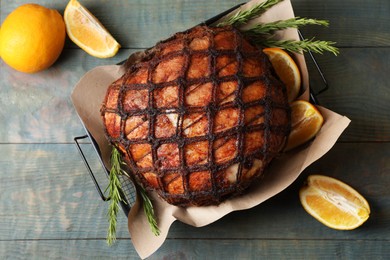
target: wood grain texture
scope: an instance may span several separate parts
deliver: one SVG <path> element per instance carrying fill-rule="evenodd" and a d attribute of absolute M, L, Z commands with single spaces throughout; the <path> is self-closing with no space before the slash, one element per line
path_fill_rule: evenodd
<path fill-rule="evenodd" d="M 310 167 L 286 190 L 262 204 L 250 210 L 235 212 L 208 226 L 201 228 L 196 228 L 176 222 L 169 233 L 169 238 L 213 239 L 224 238 L 245 239 L 322 239 L 387 240 L 390 232 L 390 192 L 382 183 L 390 183 L 390 144 L 349 144 L 339 143 L 330 152 Z M 1 183 L 0 218 L 0 240 L 47 239 L 105 239 L 107 224 L 106 215 L 108 204 L 101 201 L 74 145 L 70 144 L 7 144 L 0 145 L 0 165 L 4 166 L 0 174 Z M 359 229 L 348 232 L 335 231 L 324 226 L 308 215 L 299 204 L 298 191 L 308 174 L 322 174 L 335 177 L 346 182 L 359 191 L 369 202 L 372 208 L 372 214 L 368 222 Z M 99 173 L 100 165 L 90 144 L 84 144 L 83 149 L 104 190 L 107 180 L 103 172 Z M 128 238 L 126 217 L 120 213 L 118 238 Z"/>
<path fill-rule="evenodd" d="M 75 136 L 81 135 L 85 133 L 72 104 L 70 97 L 72 91 L 75 85 L 86 72 L 97 66 L 115 64 L 127 58 L 132 50 L 121 51 L 114 58 L 108 59 L 98 59 L 90 56 L 81 50 L 73 50 L 65 49 L 57 62 L 50 69 L 34 74 L 27 74 L 16 71 L 9 67 L 2 60 L 0 63 L 0 102 L 1 106 L 0 115 L 0 121 L 3 125 L 0 129 L 0 143 L 34 143 L 38 142 L 47 143 L 71 142 Z"/>
<path fill-rule="evenodd" d="M 236 5 L 247 1 L 209 1 L 205 0 L 193 1 L 167 0 L 148 0 L 114 1 L 113 2 L 88 0 L 79 1 L 94 14 L 119 42 L 125 48 L 147 48 L 152 46 L 158 41 L 169 36 L 175 32 L 185 30 Z M 301 29 L 307 37 L 316 37 L 320 39 L 335 41 L 340 47 L 390 46 L 390 15 L 390 2 L 386 0 L 365 1 L 357 0 L 348 0 L 344 1 L 332 0 L 321 2 L 310 0 L 291 0 L 296 16 L 330 20 L 330 28 L 324 28 L 316 26 L 310 26 Z M 24 3 L 28 3 L 28 0 L 18 0 L 2 4 L 1 13 L 1 22 L 16 7 Z M 54 1 L 39 1 L 46 6 L 57 9 L 62 15 L 68 1 L 56 0 Z M 71 48 L 77 47 L 68 40 L 67 46 Z"/>
<path fill-rule="evenodd" d="M 324 240 L 320 241 L 310 240 L 263 240 L 259 239 L 253 240 L 239 239 L 235 240 L 229 239 L 201 240 L 196 240 L 188 239 L 184 240 L 168 239 L 164 245 L 154 254 L 148 260 L 159 259 L 234 259 L 240 260 L 245 259 L 332 259 L 372 259 L 385 260 L 390 257 L 390 249 L 381 241 L 358 241 L 334 240 L 330 241 Z M 19 255 L 19 259 L 44 259 L 48 258 L 53 259 L 140 259 L 131 244 L 129 240 L 122 240 L 115 246 L 111 248 L 106 246 L 105 241 L 99 240 L 74 240 L 58 241 L 42 240 L 40 241 L 0 241 L 0 249 L 3 253 L 4 259 L 15 259 L 14 256 Z"/>
<path fill-rule="evenodd" d="M 0 239 L 28 239 L 83 238 L 88 237 L 105 238 L 108 225 L 106 216 L 108 204 L 101 200 L 85 167 L 79 155 L 75 145 L 37 144 L 28 145 L 22 144 L 2 144 L 0 148 L 0 165 L 2 165 L 0 191 L 1 189 L 0 212 Z M 91 145 L 82 145 L 83 149 L 98 180 L 104 190 L 108 182 Z M 127 220 L 125 214 L 120 214 L 118 226 L 127 227 Z M 118 232 L 118 236 L 129 237 L 126 228 Z"/>
<path fill-rule="evenodd" d="M 352 120 L 351 123 L 339 140 L 351 142 L 356 141 L 360 142 L 377 141 L 382 141 L 386 142 L 390 141 L 390 83 L 387 72 L 390 67 L 390 48 L 342 48 L 338 57 L 328 54 L 315 56 L 329 84 L 329 89 L 321 94 L 317 96 L 320 104 L 333 111 L 346 116 Z M 315 92 L 324 86 L 322 80 L 310 59 L 307 57 L 310 70 L 311 85 Z"/>
<path fill-rule="evenodd" d="M 121 49 L 116 57 L 109 59 L 98 59 L 90 56 L 78 49 L 67 48 L 53 67 L 46 71 L 31 75 L 16 72 L 0 61 L 0 81 L 3 86 L 0 90 L 0 102 L 3 108 L 0 112 L 0 120 L 5 123 L 5 127 L 0 128 L 0 142 L 27 142 L 49 142 L 54 143 L 71 142 L 73 138 L 83 132 L 81 125 L 71 103 L 69 96 L 74 86 L 84 73 L 96 66 L 114 64 L 124 59 L 138 49 L 125 49 L 132 44 L 124 44 L 125 48 Z M 321 104 L 352 119 L 352 124 L 341 138 L 342 141 L 390 141 L 390 135 L 390 93 L 389 83 L 386 72 L 389 67 L 390 55 L 389 47 L 364 49 L 360 48 L 341 48 L 341 53 L 338 58 L 328 54 L 316 56 L 331 86 L 330 90 L 320 97 Z M 129 10 L 129 17 L 125 16 L 132 22 L 151 18 L 146 13 L 157 14 L 168 20 L 173 18 L 167 12 L 175 6 L 182 8 L 182 13 L 190 13 L 190 18 L 183 16 L 171 22 L 184 28 L 191 27 L 190 23 L 196 24 L 196 17 L 193 13 L 202 13 L 204 19 L 213 15 L 199 11 L 207 4 L 203 1 L 197 1 L 194 5 L 187 2 L 181 4 L 176 1 L 154 1 L 145 3 L 114 1 L 112 12 L 120 14 L 120 10 Z M 148 44 L 142 43 L 132 45 L 139 47 L 148 47 L 172 33 L 181 29 L 174 27 L 161 28 L 164 22 L 159 20 L 156 27 L 151 21 L 140 24 L 130 25 L 126 24 L 126 20 L 121 23 L 115 24 L 116 17 L 123 17 L 123 14 L 109 18 L 103 5 L 90 1 L 82 1 L 88 7 L 113 23 L 113 27 L 125 32 L 124 39 L 137 39 L 144 38 L 149 40 Z M 296 9 L 305 12 L 312 12 L 315 17 L 323 18 L 316 12 L 322 12 L 326 18 L 329 13 L 340 18 L 341 9 L 336 8 L 336 2 L 328 1 L 324 9 L 321 5 L 314 7 L 312 1 L 293 1 Z M 377 8 L 366 15 L 375 15 L 379 22 L 389 17 L 382 13 L 389 5 L 389 1 L 378 1 L 378 5 L 383 7 L 379 13 Z M 10 11 L 26 1 L 16 1 L 1 5 L 2 21 Z M 315 69 L 310 72 L 313 87 L 322 86 Z M 222 11 L 236 4 L 225 0 L 222 5 L 212 2 L 212 4 L 219 7 L 215 10 Z M 382 30 L 380 35 L 389 41 L 386 46 L 390 46 L 390 38 L 386 36 L 389 30 L 388 26 L 384 28 L 372 25 L 371 27 Z M 125 26 L 139 29 L 152 34 L 144 37 L 122 27 Z M 53 1 L 47 6 L 61 10 L 65 5 L 63 1 Z M 136 10 L 143 10 L 145 17 L 139 18 L 140 12 L 131 13 L 131 6 L 137 6 Z M 332 28 L 327 29 L 331 35 L 344 35 L 344 33 L 336 31 Z M 358 5 L 348 2 L 347 4 L 360 12 L 364 12 Z M 145 29 L 146 24 L 158 30 L 158 33 Z M 359 30 L 347 30 L 355 35 L 354 39 L 360 35 Z M 369 106 L 376 106 L 375 115 L 370 111 Z M 315 32 L 321 36 L 322 30 L 315 27 Z M 361 96 L 365 96 L 365 100 L 360 100 Z M 18 117 L 9 117 L 16 113 Z M 154 8 L 161 9 L 158 13 Z M 351 42 L 348 46 L 354 46 Z M 167 32 L 172 29 L 176 31 Z"/>
<path fill-rule="evenodd" d="M 158 41 L 169 36 L 174 33 L 180 31 L 185 30 L 202 22 L 236 5 L 246 1 L 236 1 L 232 0 L 224 1 L 209 1 L 205 0 L 195 1 L 167 0 L 151 0 L 145 1 L 141 0 L 121 1 L 115 1 L 109 2 L 105 1 L 83 0 L 78 1 L 92 12 L 110 32 L 124 48 L 147 48 L 152 46 Z M 18 0 L 3 6 L 5 7 L 1 9 L 1 21 L 3 21 L 8 14 L 18 6 L 30 2 L 27 0 Z M 57 0 L 53 1 L 41 1 L 45 6 L 56 9 L 62 14 L 68 1 Z M 77 48 L 74 44 L 68 41 L 67 46 L 71 48 Z"/>
<path fill-rule="evenodd" d="M 114 64 L 125 59 L 137 49 L 123 50 L 113 59 L 103 60 L 91 57 L 80 50 L 66 49 L 58 62 L 49 70 L 33 75 L 20 73 L 11 69 L 1 61 L 0 66 L 0 81 L 2 86 L 0 90 L 0 102 L 2 106 L 0 113 L 0 121 L 4 123 L 0 130 L 0 142 L 22 143 L 67 143 L 72 142 L 75 136 L 83 135 L 84 131 L 70 99 L 70 95 L 74 86 L 85 73 L 96 66 Z M 390 141 L 390 84 L 387 76 L 387 72 L 390 65 L 390 48 L 373 48 L 367 49 L 357 48 L 347 49 L 341 49 L 341 54 L 337 57 L 330 55 L 315 55 L 328 81 L 330 88 L 318 97 L 320 104 L 334 111 L 350 118 L 352 122 L 340 139 L 344 141 Z M 310 71 L 311 83 L 314 90 L 321 88 L 323 84 L 309 58 L 307 58 Z"/>
<path fill-rule="evenodd" d="M 338 58 L 329 54 L 315 55 L 329 83 L 329 89 L 318 97 L 320 104 L 351 119 L 350 125 L 330 152 L 306 169 L 290 187 L 262 204 L 249 210 L 234 212 L 205 227 L 197 228 L 178 222 L 173 223 L 165 244 L 149 259 L 389 259 L 390 209 L 390 90 L 388 71 L 390 67 L 390 1 L 334 0 L 323 1 L 307 0 L 291 0 L 297 16 L 330 20 L 330 28 L 311 26 L 302 28 L 305 37 L 336 41 L 341 52 Z M 130 53 L 147 48 L 178 31 L 187 29 L 243 1 L 120 0 L 112 1 L 78 0 L 94 14 L 122 45 L 118 54 L 112 59 L 98 59 L 88 55 L 67 39 L 64 51 L 54 66 L 43 72 L 31 75 L 15 72 L 0 60 L 0 259 L 139 259 L 127 232 L 127 217 L 120 213 L 118 220 L 118 243 L 111 248 L 107 246 L 105 240 L 108 224 L 106 215 L 108 204 L 101 200 L 73 142 L 73 137 L 85 134 L 69 96 L 74 86 L 85 73 L 96 66 L 114 64 L 127 58 Z M 368 201 L 371 207 L 371 216 L 363 226 L 353 231 L 338 231 L 327 228 L 305 212 L 299 202 L 298 191 L 309 174 L 321 174 L 338 178 L 358 190 Z M 90 144 L 82 144 L 83 149 L 104 190 L 107 179 Z M 16 7 L 31 0 L 1 1 L 0 22 Z M 57 9 L 62 15 L 68 0 L 39 0 L 33 2 Z M 308 58 L 312 89 L 318 90 L 322 85 L 322 81 Z"/>
<path fill-rule="evenodd" d="M 292 0 L 296 16 L 328 20 L 331 25 L 327 28 L 323 28 L 316 26 L 309 26 L 301 29 L 305 36 L 309 38 L 314 37 L 334 41 L 341 47 L 390 47 L 390 28 L 388 25 L 390 22 L 390 2 L 386 0 L 367 1 L 355 0 L 338 1 L 338 0 L 325 1 L 303 0 Z"/>

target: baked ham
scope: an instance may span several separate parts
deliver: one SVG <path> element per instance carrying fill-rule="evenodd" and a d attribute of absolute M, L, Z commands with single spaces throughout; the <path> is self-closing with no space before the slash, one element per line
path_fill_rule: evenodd
<path fill-rule="evenodd" d="M 184 207 L 217 204 L 228 198 L 241 193 L 263 174 L 264 170 L 271 161 L 282 149 L 290 130 L 290 113 L 285 87 L 277 77 L 267 58 L 260 49 L 246 40 L 238 30 L 230 26 L 218 28 L 203 25 L 178 33 L 147 51 L 144 57 L 136 63 L 128 67 L 124 75 L 109 86 L 101 110 L 106 135 L 110 143 L 119 149 L 131 172 L 144 187 L 153 189 L 168 203 Z"/>

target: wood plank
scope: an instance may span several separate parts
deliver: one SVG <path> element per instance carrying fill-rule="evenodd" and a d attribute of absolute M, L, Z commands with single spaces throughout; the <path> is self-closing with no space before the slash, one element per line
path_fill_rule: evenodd
<path fill-rule="evenodd" d="M 138 0 L 128 1 L 98 2 L 91 0 L 80 0 L 80 2 L 93 13 L 110 32 L 124 48 L 147 48 L 152 46 L 158 41 L 168 37 L 176 32 L 185 30 L 202 22 L 240 3 L 234 0 L 222 1 L 212 1 L 202 0 L 198 1 L 156 0 L 146 1 Z M 23 3 L 28 3 L 28 0 L 18 0 L 2 5 L 1 11 L 1 22 L 5 19 L 6 15 Z M 40 1 L 44 6 L 57 9 L 62 15 L 68 1 L 54 0 L 56 1 Z M 67 46 L 71 48 L 77 47 L 68 40 Z"/>
<path fill-rule="evenodd" d="M 360 142 L 377 141 L 390 142 L 390 83 L 388 79 L 388 68 L 390 68 L 390 48 L 375 48 L 371 49 L 361 48 L 342 48 L 339 56 L 336 57 L 330 54 L 320 55 L 315 56 L 329 84 L 329 89 L 318 97 L 320 104 L 336 112 L 349 117 L 352 121 L 350 125 L 343 134 L 340 140 L 350 142 L 356 141 Z M 323 87 L 323 82 L 310 60 L 306 58 L 310 67 L 311 83 L 312 87 L 316 91 Z"/>
<path fill-rule="evenodd" d="M 0 239 L 63 238 L 105 238 L 108 226 L 107 215 L 108 203 L 101 200 L 74 144 L 58 145 L 52 144 L 48 145 L 42 144 L 35 144 L 31 145 L 21 144 L 16 145 L 10 144 L 1 144 L 0 149 L 2 169 L 0 175 L 2 180 L 0 186 L 1 193 L 0 208 Z M 108 182 L 94 151 L 91 145 L 82 145 L 89 162 L 99 182 L 104 190 Z M 120 237 L 129 237 L 127 229 L 127 217 L 121 212 L 118 219 L 118 227 L 122 228 L 117 232 Z"/>
<path fill-rule="evenodd" d="M 338 240 L 258 240 L 236 239 L 199 240 L 185 239 L 187 240 L 168 239 L 159 250 L 147 259 L 252 259 L 328 259 L 332 257 L 338 259 L 389 259 L 390 255 L 390 250 L 388 246 L 388 241 Z M 22 259 L 44 259 L 48 258 L 53 259 L 105 259 L 109 258 L 122 259 L 140 259 L 129 240 L 119 240 L 116 245 L 111 248 L 106 245 L 104 240 L 34 240 L 32 241 L 0 241 L 0 250 L 3 257 L 13 259 L 15 255 L 22 256 Z"/>
<path fill-rule="evenodd" d="M 207 227 L 196 228 L 178 222 L 174 223 L 164 244 L 150 259 L 327 259 L 331 258 L 364 259 L 390 259 L 389 237 L 390 231 L 390 159 L 390 87 L 387 76 L 390 65 L 390 2 L 386 0 L 363 1 L 359 0 L 331 0 L 324 2 L 301 0 L 292 0 L 296 15 L 331 20 L 330 28 L 312 26 L 302 29 L 304 36 L 336 41 L 341 50 L 339 58 L 328 54 L 317 57 L 331 88 L 318 97 L 321 104 L 352 119 L 352 123 L 332 150 L 302 173 L 292 185 L 279 194 L 253 209 L 232 213 Z M 127 230 L 127 217 L 123 214 L 118 215 L 118 242 L 112 249 L 106 245 L 105 238 L 108 225 L 106 215 L 108 204 L 100 199 L 73 142 L 73 138 L 85 133 L 70 101 L 70 92 L 82 75 L 96 66 L 116 63 L 128 57 L 129 53 L 148 47 L 178 31 L 186 29 L 231 7 L 239 2 L 231 0 L 223 1 L 136 0 L 126 1 L 109 1 L 79 0 L 93 12 L 123 46 L 118 55 L 110 59 L 99 59 L 89 56 L 68 40 L 59 61 L 50 69 L 41 73 L 30 75 L 13 71 L 0 61 L 0 237 L 0 259 L 50 259 L 54 258 L 79 259 L 138 259 Z M 336 177 L 357 189 L 370 203 L 372 213 L 367 223 L 354 231 L 338 231 L 327 228 L 306 213 L 299 202 L 298 191 L 308 175 L 314 173 Z M 104 190 L 107 180 L 90 144 L 82 144 L 84 151 Z M 0 22 L 16 7 L 31 0 L 1 1 Z M 40 0 L 39 3 L 63 12 L 68 1 L 58 0 Z M 322 84 L 317 74 L 311 72 L 312 84 L 315 89 Z"/>
<path fill-rule="evenodd" d="M 73 137 L 84 134 L 85 132 L 75 111 L 72 103 L 70 99 L 70 95 L 75 85 L 86 72 L 97 66 L 114 64 L 127 58 L 129 54 L 136 50 L 128 50 L 120 51 L 118 55 L 110 59 L 100 59 L 92 57 L 81 50 L 64 50 L 58 61 L 50 69 L 34 74 L 26 74 L 13 70 L 2 61 L 0 63 L 0 102 L 1 106 L 0 117 L 0 121 L 3 125 L 0 129 L 0 142 L 4 143 L 7 142 L 72 142 Z"/>
<path fill-rule="evenodd" d="M 169 233 L 169 238 L 194 239 L 240 238 L 255 239 L 334 239 L 379 240 L 387 239 L 390 232 L 390 192 L 386 185 L 390 182 L 390 143 L 355 144 L 345 143 L 338 143 L 330 152 L 310 167 L 286 190 L 262 204 L 252 209 L 233 213 L 206 227 L 196 228 L 177 222 L 172 227 Z M 108 225 L 106 215 L 108 204 L 101 201 L 89 176 L 73 144 L 1 144 L 0 149 L 0 163 L 3 167 L 0 173 L 0 188 L 1 192 L 0 209 L 0 240 L 51 239 L 104 239 Z M 298 197 L 298 191 L 307 175 L 317 173 L 332 176 L 344 181 L 359 191 L 370 203 L 372 210 L 371 218 L 360 228 L 349 232 L 335 231 L 324 226 L 307 214 L 301 206 Z M 129 238 L 126 216 L 120 213 L 118 223 L 118 238 Z M 94 171 L 98 170 L 100 165 L 91 146 L 87 144 L 83 146 Z M 104 189 L 107 182 L 106 178 L 102 172 L 97 176 Z"/>
<path fill-rule="evenodd" d="M 124 48 L 146 48 L 152 46 L 158 41 L 167 37 L 176 32 L 189 28 L 234 6 L 239 2 L 231 0 L 227 1 L 213 1 L 201 0 L 197 1 L 157 0 L 141 1 L 143 0 L 104 2 L 99 3 L 92 0 L 80 0 L 108 29 Z M 390 16 L 390 2 L 386 0 L 364 1 L 349 0 L 345 1 L 331 0 L 321 3 L 305 0 L 292 0 L 296 16 L 330 20 L 331 25 L 328 29 L 315 26 L 311 26 L 301 29 L 308 38 L 315 36 L 320 39 L 336 41 L 338 46 L 353 46 L 357 47 L 366 46 L 390 46 Z M 2 4 L 1 13 L 1 21 L 3 21 L 8 13 L 21 4 L 29 2 L 28 0 L 18 0 Z M 51 8 L 55 8 L 63 14 L 67 1 L 56 0 L 39 2 Z M 68 40 L 67 47 L 76 48 Z"/>
<path fill-rule="evenodd" d="M 210 236 L 214 238 L 226 236 L 240 238 L 266 238 L 279 239 L 283 237 L 287 238 L 316 239 L 379 239 L 382 235 L 384 240 L 390 232 L 390 192 L 385 184 L 390 182 L 390 160 L 390 144 L 371 144 L 363 143 L 359 144 L 343 143 L 337 143 L 326 155 L 307 168 L 291 186 L 279 194 L 255 208 L 241 212 L 235 212 L 226 216 L 219 221 L 203 228 L 191 228 L 191 232 L 176 226 L 171 229 L 170 236 L 185 238 L 189 236 L 193 238 Z M 336 178 L 350 185 L 360 192 L 370 203 L 372 213 L 369 220 L 361 227 L 355 230 L 346 232 L 329 229 L 318 222 L 304 211 L 299 201 L 298 192 L 309 174 L 320 174 Z M 231 223 L 237 223 L 237 226 L 232 226 Z M 230 230 L 225 230 L 228 225 Z"/>
<path fill-rule="evenodd" d="M 387 246 L 388 241 L 362 241 L 334 240 L 330 241 L 322 240 L 299 240 L 295 239 L 291 240 L 255 240 L 239 239 L 235 240 L 225 239 L 217 239 L 215 240 L 180 240 L 180 244 L 178 240 L 167 240 L 165 244 L 153 255 L 149 259 L 162 259 L 166 258 L 171 259 L 328 259 L 332 257 L 351 259 L 367 259 L 373 257 L 376 259 L 385 259 L 389 256 L 390 252 Z"/>
<path fill-rule="evenodd" d="M 387 0 L 365 1 L 350 0 L 342 1 L 333 0 L 329 1 L 292 0 L 296 16 L 328 20 L 330 24 L 329 28 L 324 28 L 317 26 L 310 26 L 302 28 L 302 31 L 307 38 L 315 37 L 319 39 L 333 41 L 337 42 L 337 46 L 346 47 L 357 47 L 390 46 L 390 29 L 388 25 L 390 22 L 390 2 Z"/>
<path fill-rule="evenodd" d="M 11 69 L 1 61 L 0 66 L 1 83 L 0 100 L 2 107 L 0 111 L 0 121 L 4 123 L 0 130 L 0 143 L 34 143 L 38 142 L 55 143 L 72 142 L 74 137 L 85 133 L 70 100 L 70 95 L 74 86 L 85 73 L 96 66 L 114 64 L 126 58 L 137 49 L 123 50 L 115 57 L 107 60 L 94 58 L 80 50 L 66 49 L 58 62 L 49 70 L 33 75 L 20 73 Z M 387 70 L 390 66 L 390 48 L 374 48 L 370 49 L 356 48 L 341 49 L 341 53 L 337 58 L 329 54 L 316 56 L 329 83 L 329 90 L 317 97 L 322 105 L 336 112 L 347 116 L 353 120 L 340 140 L 349 142 L 356 141 L 390 141 L 390 87 L 387 75 Z M 322 82 L 308 58 L 313 88 L 323 87 Z"/>

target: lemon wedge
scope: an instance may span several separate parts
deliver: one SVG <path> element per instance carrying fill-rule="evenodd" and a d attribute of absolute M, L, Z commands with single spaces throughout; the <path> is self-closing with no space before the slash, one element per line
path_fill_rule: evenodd
<path fill-rule="evenodd" d="M 94 15 L 90 12 L 76 0 L 70 0 L 64 12 L 64 19 L 68 36 L 75 44 L 92 56 L 100 58 L 106 58 L 113 57 L 118 52 L 120 45 Z"/>
<path fill-rule="evenodd" d="M 291 102 L 296 99 L 299 93 L 301 85 L 301 77 L 299 69 L 297 65 L 290 55 L 285 51 L 279 48 L 274 47 L 270 48 L 266 48 L 262 50 L 268 57 L 276 73 L 279 77 L 281 81 L 286 85 L 287 91 L 288 101 Z"/>
<path fill-rule="evenodd" d="M 308 177 L 306 184 L 301 189 L 299 193 L 300 200 L 302 205 L 307 212 L 323 224 L 331 228 L 339 230 L 351 230 L 360 226 L 369 218 L 370 208 L 368 203 L 365 198 L 354 189 L 341 181 L 333 178 L 321 175 L 312 175 Z"/>
<path fill-rule="evenodd" d="M 306 101 L 302 100 L 296 100 L 290 104 L 291 110 L 291 131 L 289 135 L 285 151 L 287 151 L 299 146 L 313 138 L 317 134 L 321 128 L 323 124 L 324 120 L 322 115 L 314 105 Z"/>

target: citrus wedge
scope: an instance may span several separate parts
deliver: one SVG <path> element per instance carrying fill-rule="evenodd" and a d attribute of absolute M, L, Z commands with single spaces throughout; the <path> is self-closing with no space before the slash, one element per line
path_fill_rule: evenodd
<path fill-rule="evenodd" d="M 323 224 L 331 228 L 341 230 L 351 230 L 356 228 L 363 224 L 369 217 L 370 211 L 369 205 L 365 198 L 352 188 L 346 184 L 336 179 L 330 177 L 319 175 L 312 175 L 308 177 L 306 184 L 301 189 L 299 193 L 300 200 L 302 205 L 307 212 Z"/>
<path fill-rule="evenodd" d="M 308 141 L 314 137 L 318 132 L 321 128 L 323 124 L 323 117 L 314 105 L 306 101 L 302 100 L 296 100 L 290 104 L 291 108 L 291 132 L 290 132 L 285 150 L 286 151 L 290 150 Z"/>
<path fill-rule="evenodd" d="M 120 45 L 103 26 L 93 14 L 92 14 L 76 0 L 70 0 L 64 12 L 64 19 L 68 36 L 78 46 L 92 56 L 100 58 L 108 58 L 114 56 L 118 51 Z"/>
<path fill-rule="evenodd" d="M 291 102 L 296 99 L 299 93 L 301 84 L 301 77 L 299 69 L 295 62 L 287 52 L 279 48 L 266 48 L 262 50 L 268 57 L 276 73 L 279 77 L 281 81 L 286 85 L 287 91 L 288 101 Z"/>

